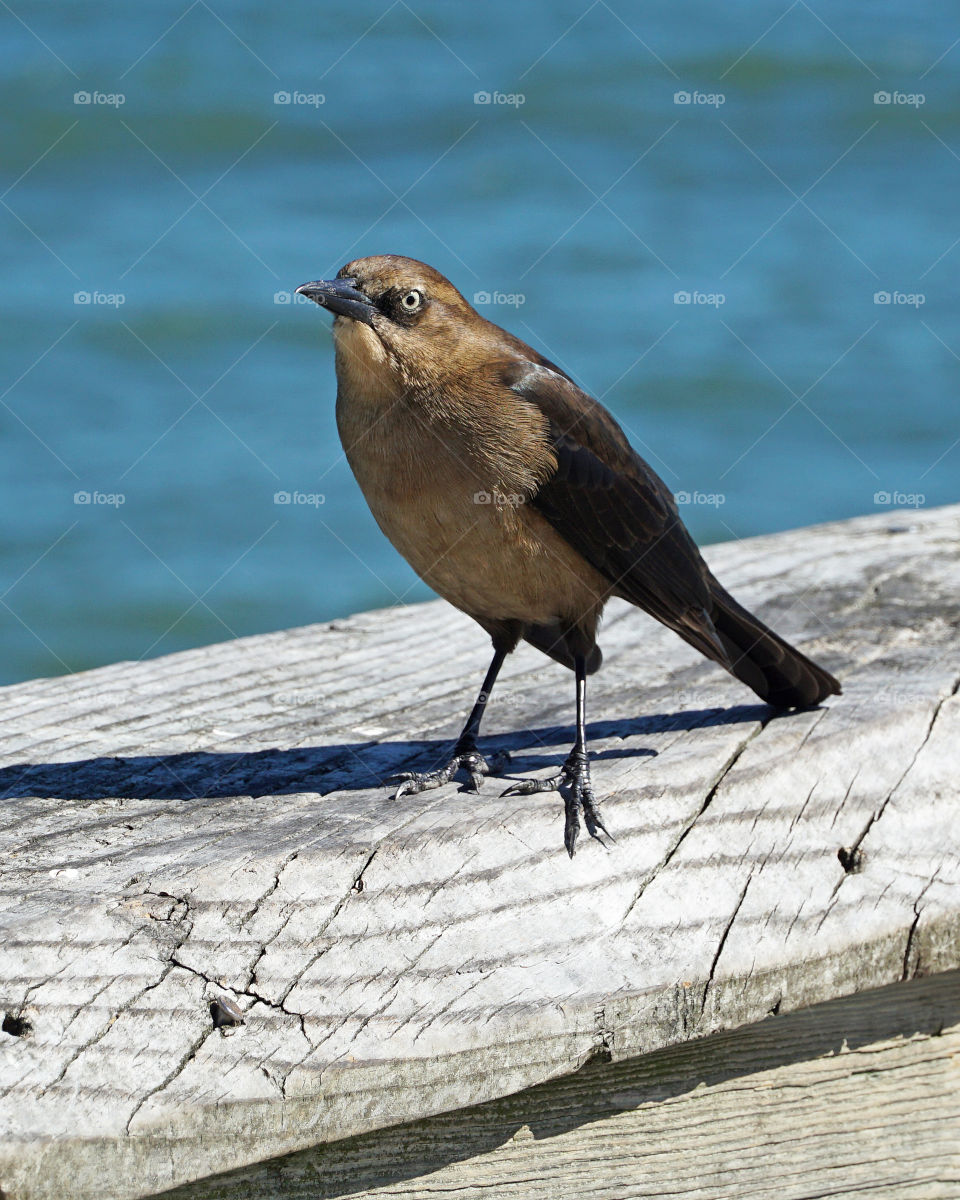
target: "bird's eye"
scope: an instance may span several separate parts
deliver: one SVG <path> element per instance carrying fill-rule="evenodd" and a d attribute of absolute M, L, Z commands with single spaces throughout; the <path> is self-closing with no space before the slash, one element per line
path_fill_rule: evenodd
<path fill-rule="evenodd" d="M 408 312 L 413 312 L 419 309 L 423 301 L 422 293 L 415 288 L 405 293 L 401 300 L 401 305 L 404 310 Z"/>

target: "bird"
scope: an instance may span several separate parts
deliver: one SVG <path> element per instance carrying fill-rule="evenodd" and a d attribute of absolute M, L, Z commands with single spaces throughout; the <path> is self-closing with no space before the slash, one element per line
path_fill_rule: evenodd
<path fill-rule="evenodd" d="M 713 575 L 685 526 L 669 488 L 634 449 L 613 415 L 552 361 L 481 315 L 441 273 L 417 259 L 388 254 L 355 259 L 331 278 L 304 283 L 295 290 L 334 315 L 337 428 L 347 461 L 382 532 L 431 589 L 477 622 L 492 640 L 493 656 L 476 701 L 447 762 L 437 770 L 397 774 L 395 798 L 443 786 L 465 769 L 474 792 L 501 765 L 478 750 L 480 723 L 504 660 L 523 640 L 575 673 L 575 744 L 557 771 L 546 778 L 516 779 L 501 795 L 559 792 L 564 800 L 564 846 L 572 859 L 583 819 L 591 838 L 609 837 L 591 779 L 586 732 L 586 680 L 602 665 L 597 633 L 602 611 L 610 597 L 619 597 L 646 611 L 777 709 L 814 707 L 841 689 L 837 680 L 739 604 Z"/>

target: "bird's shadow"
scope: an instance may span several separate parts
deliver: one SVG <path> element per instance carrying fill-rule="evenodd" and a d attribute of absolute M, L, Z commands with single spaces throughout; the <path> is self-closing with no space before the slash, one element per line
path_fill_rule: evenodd
<path fill-rule="evenodd" d="M 445 762 L 453 745 L 449 740 L 430 739 L 368 742 L 342 742 L 323 746 L 231 752 L 197 751 L 169 754 L 105 757 L 53 763 L 23 763 L 0 768 L 0 800 L 31 797 L 93 801 L 116 797 L 135 799 L 189 799 L 360 790 L 384 786 L 391 774 L 408 769 L 430 770 Z M 586 728 L 589 742 L 640 737 L 664 732 L 768 720 L 774 711 L 762 704 L 655 714 L 636 718 L 594 722 Z M 511 775 L 557 765 L 575 734 L 570 726 L 548 726 L 481 738 L 481 752 L 504 750 L 511 754 L 506 773 Z M 593 760 L 654 756 L 655 749 L 626 745 L 597 749 L 590 754 Z"/>

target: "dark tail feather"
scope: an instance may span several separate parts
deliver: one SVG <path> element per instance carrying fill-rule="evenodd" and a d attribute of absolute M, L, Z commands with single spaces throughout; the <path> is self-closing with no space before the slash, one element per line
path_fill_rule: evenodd
<path fill-rule="evenodd" d="M 718 582 L 712 580 L 711 589 L 714 605 L 711 616 L 720 641 L 729 656 L 731 672 L 770 704 L 781 707 L 804 707 L 818 704 L 831 694 L 840 694 L 840 684 L 833 676 L 786 642 L 733 599 Z"/>

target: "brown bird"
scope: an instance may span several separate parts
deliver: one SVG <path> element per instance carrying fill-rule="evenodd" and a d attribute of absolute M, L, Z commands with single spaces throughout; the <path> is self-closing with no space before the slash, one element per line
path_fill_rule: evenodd
<path fill-rule="evenodd" d="M 812 707 L 841 688 L 835 678 L 794 648 L 736 602 L 715 579 L 682 521 L 668 487 L 634 450 L 610 412 L 578 387 L 564 371 L 505 330 L 480 316 L 446 278 L 420 261 L 387 254 L 350 261 L 333 279 L 306 283 L 296 290 L 332 312 L 338 389 L 335 414 L 345 454 L 380 528 L 430 587 L 479 623 L 493 639 L 494 655 L 478 698 L 446 765 L 437 771 L 405 773 L 395 796 L 439 787 L 465 767 L 476 791 L 490 769 L 476 743 L 485 707 L 505 657 L 524 639 L 576 673 L 576 740 L 556 775 L 514 782 L 502 795 L 565 789 L 565 846 L 572 857 L 582 812 L 589 834 L 606 833 L 593 792 L 585 735 L 585 681 L 602 664 L 596 629 L 606 600 L 617 595 L 644 609 L 775 707 Z"/>

